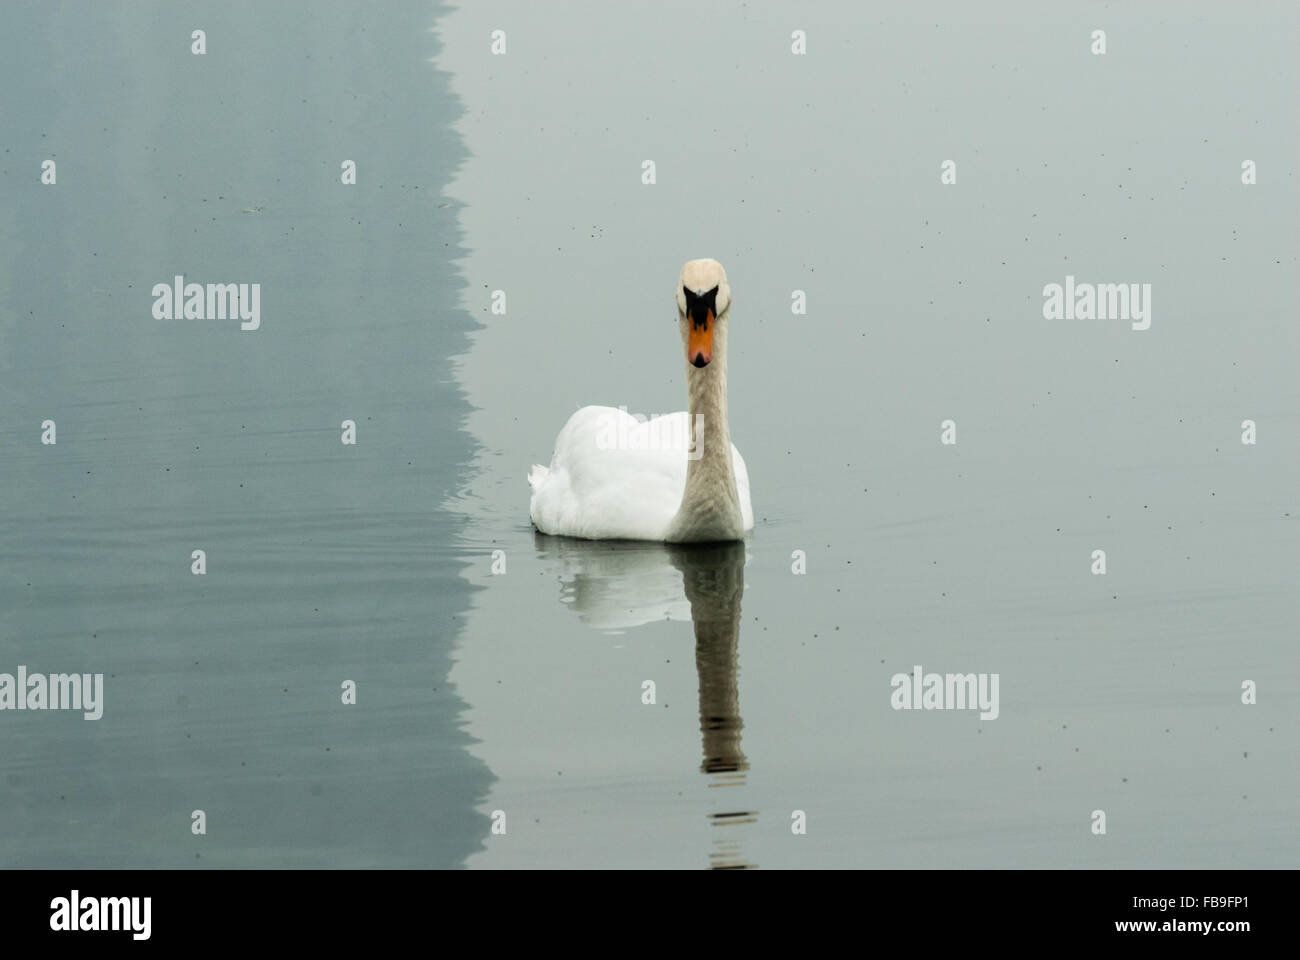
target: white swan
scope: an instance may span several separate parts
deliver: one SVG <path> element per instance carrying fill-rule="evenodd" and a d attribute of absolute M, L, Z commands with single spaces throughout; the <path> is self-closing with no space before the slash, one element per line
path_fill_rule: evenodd
<path fill-rule="evenodd" d="M 739 540 L 754 527 L 748 476 L 743 458 L 731 442 L 727 417 L 726 348 L 731 294 L 723 266 L 711 259 L 687 261 L 680 274 L 676 295 L 679 325 L 687 359 L 688 411 L 640 421 L 620 409 L 588 405 L 574 413 L 557 437 L 551 466 L 534 465 L 528 478 L 533 491 L 530 506 L 531 520 L 542 533 L 593 539 L 628 539 L 686 543 Z"/>

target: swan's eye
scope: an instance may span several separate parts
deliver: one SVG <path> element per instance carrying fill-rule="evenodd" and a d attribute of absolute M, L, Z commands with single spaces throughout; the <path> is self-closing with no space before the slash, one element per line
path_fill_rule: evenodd
<path fill-rule="evenodd" d="M 683 291 L 686 303 L 684 314 L 692 319 L 693 325 L 702 327 L 706 326 L 709 318 L 717 316 L 716 305 L 716 299 L 719 287 L 715 286 L 703 294 L 697 294 L 683 285 Z"/>

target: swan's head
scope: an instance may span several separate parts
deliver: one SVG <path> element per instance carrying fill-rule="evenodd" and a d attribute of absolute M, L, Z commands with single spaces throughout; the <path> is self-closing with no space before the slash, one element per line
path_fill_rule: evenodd
<path fill-rule="evenodd" d="M 688 362 L 697 368 L 704 368 L 713 358 L 715 329 L 721 324 L 725 324 L 731 302 L 731 293 L 724 269 L 717 261 L 710 259 L 699 259 L 686 262 L 682 269 L 677 288 L 676 297 L 680 324 L 685 342 Z"/>

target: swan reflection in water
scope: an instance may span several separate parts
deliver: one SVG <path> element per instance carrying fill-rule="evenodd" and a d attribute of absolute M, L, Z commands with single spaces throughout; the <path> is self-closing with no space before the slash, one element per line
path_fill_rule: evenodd
<path fill-rule="evenodd" d="M 738 651 L 745 558 L 744 542 L 680 545 L 627 541 L 589 541 L 534 533 L 538 554 L 561 561 L 561 600 L 593 629 L 620 630 L 665 620 L 693 622 L 699 689 L 699 705 L 703 758 L 699 769 L 710 778 L 709 787 L 743 787 L 749 765 L 742 748 L 738 679 Z M 757 812 L 741 809 L 724 790 L 708 817 L 717 832 L 709 865 L 714 869 L 748 869 L 755 866 L 744 859 L 738 827 L 756 822 Z"/>

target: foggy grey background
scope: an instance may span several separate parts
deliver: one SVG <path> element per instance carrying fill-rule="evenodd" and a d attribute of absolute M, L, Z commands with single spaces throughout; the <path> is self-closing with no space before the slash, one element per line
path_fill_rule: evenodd
<path fill-rule="evenodd" d="M 0 53 L 2 313 L 0 669 L 110 671 L 103 721 L 52 713 L 0 714 L 0 806 L 17 825 L 0 842 L 0 863 L 27 866 L 706 866 L 720 845 L 758 867 L 877 866 L 1111 867 L 1294 866 L 1297 860 L 1296 445 L 1295 11 L 1286 5 L 921 4 L 514 5 L 347 7 L 17 7 Z M 721 791 L 702 772 L 694 635 L 681 619 L 603 630 L 568 608 L 584 584 L 657 601 L 673 569 L 654 549 L 596 577 L 592 553 L 535 541 L 524 478 L 576 406 L 597 402 L 647 414 L 683 409 L 685 389 L 671 290 L 682 261 L 709 255 L 725 264 L 734 293 L 729 365 L 732 437 L 749 464 L 757 526 L 747 545 L 737 693 L 747 773 Z M 151 319 L 149 287 L 180 272 L 193 281 L 261 281 L 263 325 Z M 890 677 L 912 668 L 1001 674 L 1001 717 L 889 709 Z M 1153 323 L 1042 319 L 1043 285 L 1081 281 L 1152 283 Z M 709 815 L 744 810 L 752 822 L 718 828 Z M 208 576 L 189 575 L 193 548 L 208 550 Z M 357 186 L 338 184 L 340 160 L 357 160 Z M 38 444 L 44 417 L 58 421 L 58 446 Z M 358 421 L 358 446 L 338 443 L 342 419 Z M 358 680 L 358 706 L 337 703 L 345 678 Z M 59 161 L 58 186 L 38 183 L 45 158 Z M 208 811 L 208 836 L 189 835 L 194 808 Z M 193 28 L 207 29 L 208 54 L 188 53 Z M 957 421 L 957 446 L 939 445 L 942 420 Z M 1089 574 L 1092 550 L 1107 550 L 1107 576 Z M 808 55 L 790 54 L 791 30 L 807 31 Z M 808 316 L 789 313 L 794 289 L 808 292 Z M 1239 443 L 1245 418 L 1259 423 L 1258 445 Z M 1259 683 L 1258 705 L 1239 703 L 1244 679 Z M 808 835 L 791 835 L 791 810 L 807 812 Z M 488 312 L 493 289 L 507 291 L 508 314 Z M 1090 54 L 1092 30 L 1106 29 L 1108 54 Z M 1258 163 L 1258 185 L 1241 185 L 1242 160 Z M 1107 836 L 1090 834 L 1092 810 L 1106 810 Z M 808 575 L 791 575 L 791 551 L 807 552 Z M 506 812 L 507 835 L 489 835 L 493 810 Z M 957 184 L 939 184 L 942 161 L 957 162 Z M 640 184 L 643 160 L 657 162 L 657 184 Z"/>

